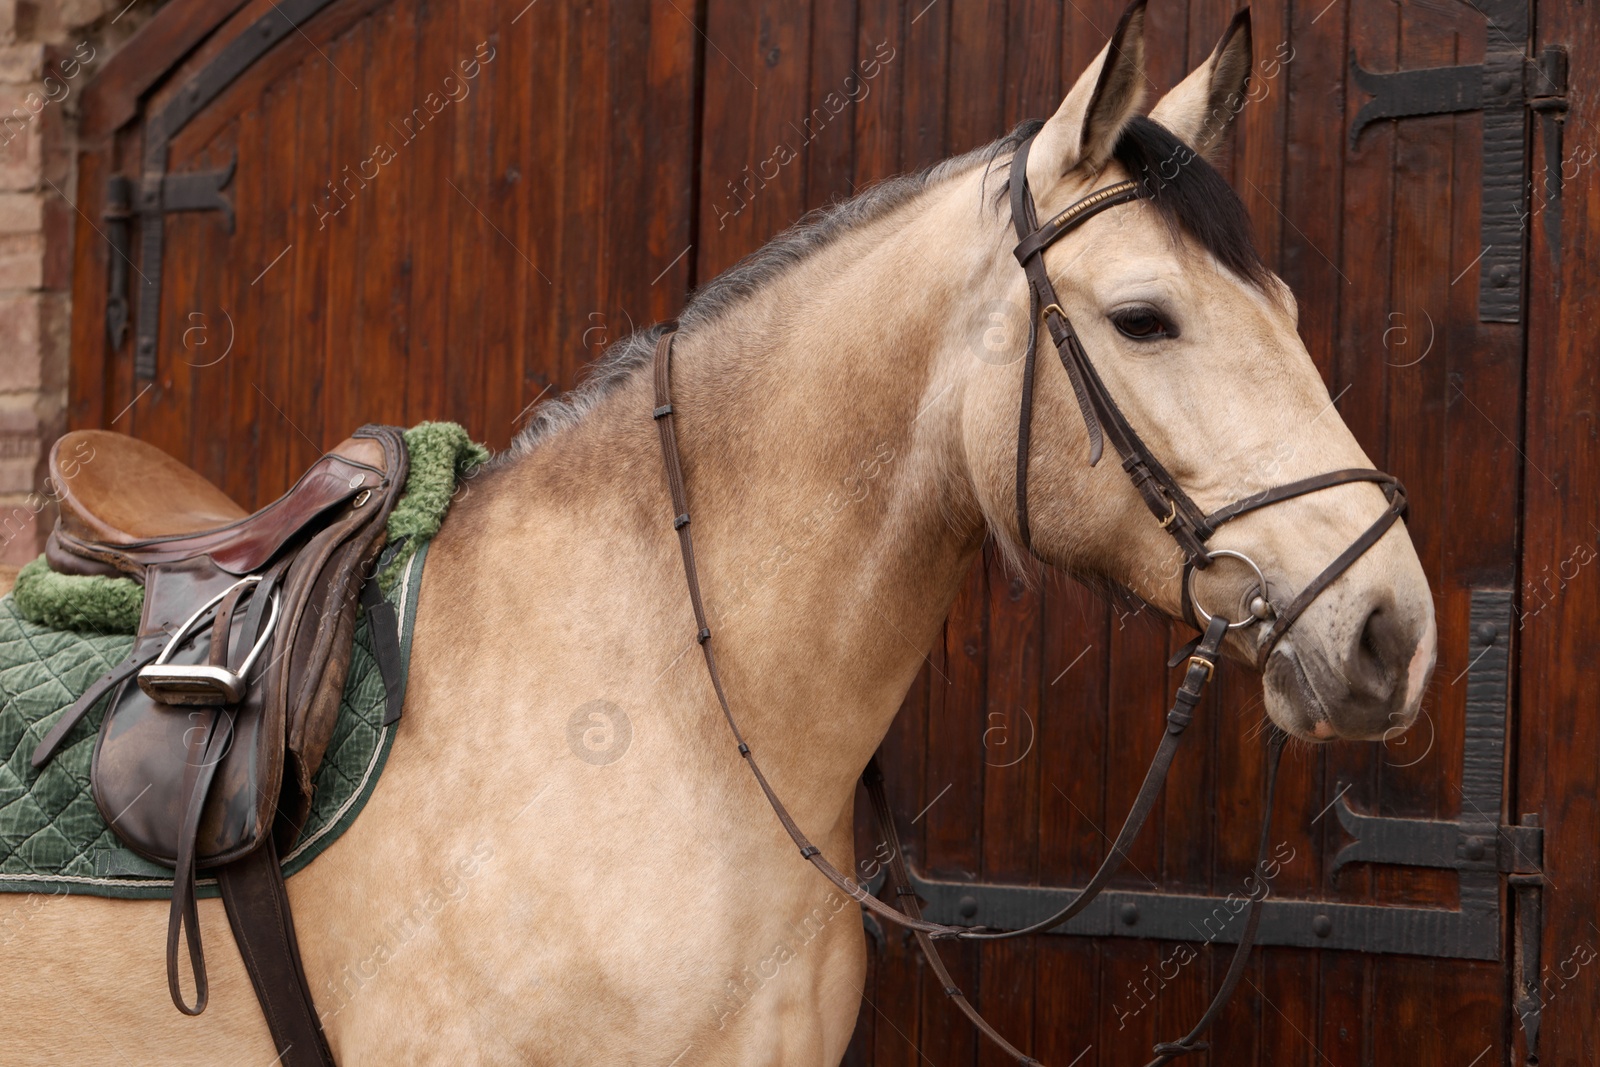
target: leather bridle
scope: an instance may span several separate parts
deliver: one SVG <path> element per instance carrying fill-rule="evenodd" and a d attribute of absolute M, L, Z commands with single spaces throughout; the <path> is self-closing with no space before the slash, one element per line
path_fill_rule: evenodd
<path fill-rule="evenodd" d="M 1205 546 L 1221 525 L 1266 506 L 1342 484 L 1372 482 L 1381 485 L 1390 506 L 1282 610 L 1273 609 L 1267 588 L 1259 588 L 1263 610 L 1234 625 L 1236 629 L 1272 619 L 1257 648 L 1256 665 L 1261 669 L 1277 643 L 1308 606 L 1405 513 L 1406 493 L 1396 477 L 1373 469 L 1341 469 L 1271 488 L 1241 499 L 1207 514 L 1201 510 L 1145 445 L 1102 382 L 1066 314 L 1050 278 L 1042 253 L 1100 211 L 1152 195 L 1148 181 L 1124 181 L 1091 192 L 1040 226 L 1025 174 L 1032 138 L 1020 144 L 1011 161 L 1009 184 L 1011 210 L 1019 242 L 1014 252 L 1027 277 L 1030 291 L 1030 329 L 1024 365 L 1018 433 L 1016 496 L 1019 531 L 1024 546 L 1032 551 L 1027 492 L 1039 320 L 1042 315 L 1072 386 L 1089 434 L 1089 466 L 1098 464 L 1108 438 L 1149 511 L 1176 542 L 1185 559 L 1181 600 L 1184 620 L 1199 629 L 1192 592 L 1193 571 L 1205 569 L 1217 554 Z M 1240 553 L 1229 551 L 1227 555 L 1244 560 L 1260 576 L 1260 568 Z"/>
<path fill-rule="evenodd" d="M 1014 252 L 1030 283 L 1030 330 L 1024 363 L 1018 431 L 1016 503 L 1022 543 L 1032 551 L 1027 492 L 1039 318 L 1043 317 L 1072 386 L 1088 430 L 1091 466 L 1099 461 L 1108 438 L 1149 510 L 1184 552 L 1183 617 L 1204 632 L 1171 662 L 1188 661 L 1162 737 L 1127 818 L 1098 870 L 1067 905 L 1049 917 L 1012 931 L 942 925 L 923 919 L 875 755 L 861 776 L 889 853 L 895 907 L 885 903 L 836 868 L 804 834 L 765 777 L 732 712 L 717 665 L 697 570 L 686 489 L 674 427 L 670 385 L 671 351 L 677 323 L 667 323 L 656 344 L 654 363 L 654 411 L 699 643 L 716 697 L 739 751 L 799 853 L 835 885 L 877 917 L 912 931 L 944 991 L 980 1031 L 1021 1064 L 1039 1064 L 1013 1046 L 980 1016 L 953 981 L 934 944 L 934 939 L 997 940 L 1048 931 L 1083 911 L 1122 867 L 1128 851 L 1154 807 L 1181 739 L 1220 660 L 1221 646 L 1228 632 L 1271 620 L 1257 647 L 1258 668 L 1306 607 L 1386 533 L 1405 510 L 1405 492 L 1395 477 L 1372 469 L 1343 469 L 1264 490 L 1208 514 L 1202 511 L 1145 446 L 1095 371 L 1051 283 L 1042 254 L 1057 241 L 1102 210 L 1155 194 L 1140 182 L 1125 181 L 1093 191 L 1040 226 L 1025 174 L 1031 136 L 1018 147 L 1010 166 L 1010 201 L 1019 243 Z M 1261 507 L 1354 481 L 1380 484 L 1389 503 L 1382 515 L 1281 610 L 1274 608 L 1261 568 L 1240 552 L 1206 548 L 1219 526 Z M 1260 923 L 1260 902 L 1269 893 L 1266 861 L 1278 762 L 1288 735 L 1276 727 L 1269 729 L 1264 812 L 1240 940 L 1218 991 L 1197 1024 L 1180 1040 L 1158 1044 L 1150 1067 L 1207 1047 L 1199 1038 L 1222 1010 L 1241 978 Z M 1257 575 L 1258 589 L 1249 615 L 1238 623 L 1200 607 L 1193 597 L 1192 575 L 1223 554 L 1245 561 Z"/>

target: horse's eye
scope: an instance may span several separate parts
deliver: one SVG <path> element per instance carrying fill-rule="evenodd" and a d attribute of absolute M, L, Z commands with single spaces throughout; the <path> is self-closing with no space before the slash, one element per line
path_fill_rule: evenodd
<path fill-rule="evenodd" d="M 1111 317 L 1113 324 L 1125 336 L 1133 340 L 1146 341 L 1175 337 L 1177 331 L 1158 314 L 1154 310 L 1147 307 L 1134 307 L 1115 312 Z"/>

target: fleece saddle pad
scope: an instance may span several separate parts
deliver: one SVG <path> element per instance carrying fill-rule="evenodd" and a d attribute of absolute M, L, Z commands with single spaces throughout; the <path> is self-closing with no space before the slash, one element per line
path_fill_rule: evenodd
<path fill-rule="evenodd" d="M 170 898 L 174 872 L 123 847 L 95 804 L 90 787 L 91 759 L 105 703 L 91 713 L 50 763 L 36 771 L 28 757 L 56 719 L 92 682 L 125 657 L 134 639 L 129 635 L 95 635 L 42 627 L 23 618 L 8 595 L 0 600 L 0 771 L 0 892 L 69 893 L 135 899 Z M 281 861 L 286 878 L 305 867 L 351 825 L 377 783 L 398 726 L 384 726 L 385 692 L 364 613 L 355 630 L 353 655 L 334 734 L 315 778 L 312 809 L 298 840 Z M 408 667 L 417 595 L 426 549 L 424 545 L 407 563 L 389 595 L 399 622 L 403 666 Z M 214 878 L 198 881 L 198 896 L 217 896 Z"/>

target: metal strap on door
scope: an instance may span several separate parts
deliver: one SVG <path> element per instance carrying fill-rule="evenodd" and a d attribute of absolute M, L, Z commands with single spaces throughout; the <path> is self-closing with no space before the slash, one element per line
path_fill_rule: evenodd
<path fill-rule="evenodd" d="M 1365 127 L 1377 120 L 1481 110 L 1483 124 L 1479 316 L 1482 322 L 1521 322 L 1529 172 L 1527 122 L 1529 110 L 1541 117 L 1544 137 L 1546 206 L 1544 220 L 1553 250 L 1559 248 L 1563 116 L 1566 110 L 1567 52 L 1560 46 L 1546 47 L 1535 60 L 1527 57 L 1531 0 L 1465 0 L 1487 18 L 1486 60 L 1479 64 L 1378 73 L 1361 68 L 1353 49 L 1349 59 L 1351 80 L 1372 98 L 1361 107 L 1350 126 L 1349 145 L 1354 150 Z"/>
<path fill-rule="evenodd" d="M 1264 902 L 1257 944 L 1486 960 L 1502 959 L 1502 876 L 1507 876 L 1518 906 L 1517 1009 L 1529 1029 L 1530 1049 L 1537 1033 L 1542 831 L 1535 816 L 1524 815 L 1519 825 L 1502 825 L 1505 743 L 1509 701 L 1509 649 L 1513 617 L 1511 590 L 1481 589 L 1472 591 L 1460 816 L 1454 822 L 1367 815 L 1350 799 L 1354 787 L 1342 783 L 1331 809 L 1352 839 L 1335 855 L 1331 875 L 1354 863 L 1455 870 L 1459 885 L 1459 905 L 1454 908 L 1392 906 L 1269 897 Z M 1241 924 L 1227 921 L 1241 909 L 1245 892 L 1224 896 L 1110 890 L 1052 934 L 1236 944 Z M 1076 895 L 1077 889 L 927 878 L 912 868 L 913 887 L 926 902 L 925 917 L 934 922 L 1016 929 L 1053 912 Z"/>
<path fill-rule="evenodd" d="M 139 231 L 139 286 L 134 362 L 136 379 L 153 380 L 157 374 L 165 213 L 179 211 L 222 211 L 230 235 L 235 225 L 233 206 L 222 192 L 233 178 L 238 158 L 216 170 L 174 174 L 166 173 L 171 138 L 254 63 L 333 0 L 280 0 L 191 77 L 160 110 L 145 117 L 142 168 L 137 180 L 121 174 L 108 178 L 104 219 L 112 252 L 109 259 L 106 317 L 107 339 L 113 351 L 120 350 L 126 338 L 130 306 L 131 222 L 137 219 Z"/>

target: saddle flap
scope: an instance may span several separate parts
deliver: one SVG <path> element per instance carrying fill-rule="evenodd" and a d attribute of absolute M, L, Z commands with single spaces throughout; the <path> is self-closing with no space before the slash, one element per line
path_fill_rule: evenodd
<path fill-rule="evenodd" d="M 224 862 L 259 846 L 276 806 L 284 756 L 284 717 L 268 713 L 273 695 L 265 685 L 250 684 L 239 703 L 210 709 L 157 702 L 130 678 L 113 694 L 95 745 L 91 770 L 92 793 L 102 815 L 129 848 L 150 860 L 175 867 L 185 809 L 194 773 L 201 768 L 207 726 L 213 713 L 227 717 L 233 733 L 226 749 L 212 758 L 217 765 L 196 838 L 199 856 L 208 862 Z M 236 584 L 237 579 L 203 557 L 151 569 L 146 578 L 145 605 L 134 653 L 164 645 L 198 607 Z M 210 657 L 213 633 L 203 626 L 191 640 L 174 651 L 169 662 L 190 666 L 204 665 Z M 236 613 L 230 635 L 235 649 L 242 643 L 245 613 Z"/>
<path fill-rule="evenodd" d="M 272 621 L 263 626 L 262 612 L 233 611 L 227 634 L 231 652 L 223 666 L 247 679 L 242 701 L 199 707 L 174 701 L 159 677 L 147 688 L 126 682 L 113 694 L 96 742 L 91 774 L 94 798 L 103 816 L 130 849 L 151 860 L 174 867 L 180 850 L 184 813 L 210 733 L 223 716 L 231 733 L 223 752 L 203 757 L 215 763 L 194 837 L 194 853 L 201 868 L 229 862 L 258 849 L 277 825 L 280 841 L 292 842 L 309 809 L 310 784 L 334 729 L 350 659 L 352 635 L 361 586 L 373 572 L 390 511 L 404 487 L 407 465 L 403 439 L 397 430 L 379 427 L 359 430 L 361 451 L 379 464 L 318 463 L 323 488 L 342 475 L 343 503 L 319 509 L 273 557 L 267 577 L 255 590 L 270 588 Z M 163 646 L 189 622 L 192 636 L 174 646 L 160 669 L 184 676 L 170 682 L 182 701 L 187 678 L 198 668 L 217 667 L 210 646 L 221 637 L 197 614 L 231 588 L 246 584 L 234 571 L 237 559 L 204 553 L 172 561 L 146 556 L 144 608 L 134 652 Z M 261 635 L 267 638 L 250 667 L 242 663 Z M 353 489 L 349 470 L 361 471 L 365 485 Z M 294 767 L 285 795 L 285 766 Z M 208 544 L 205 535 L 185 542 Z"/>

